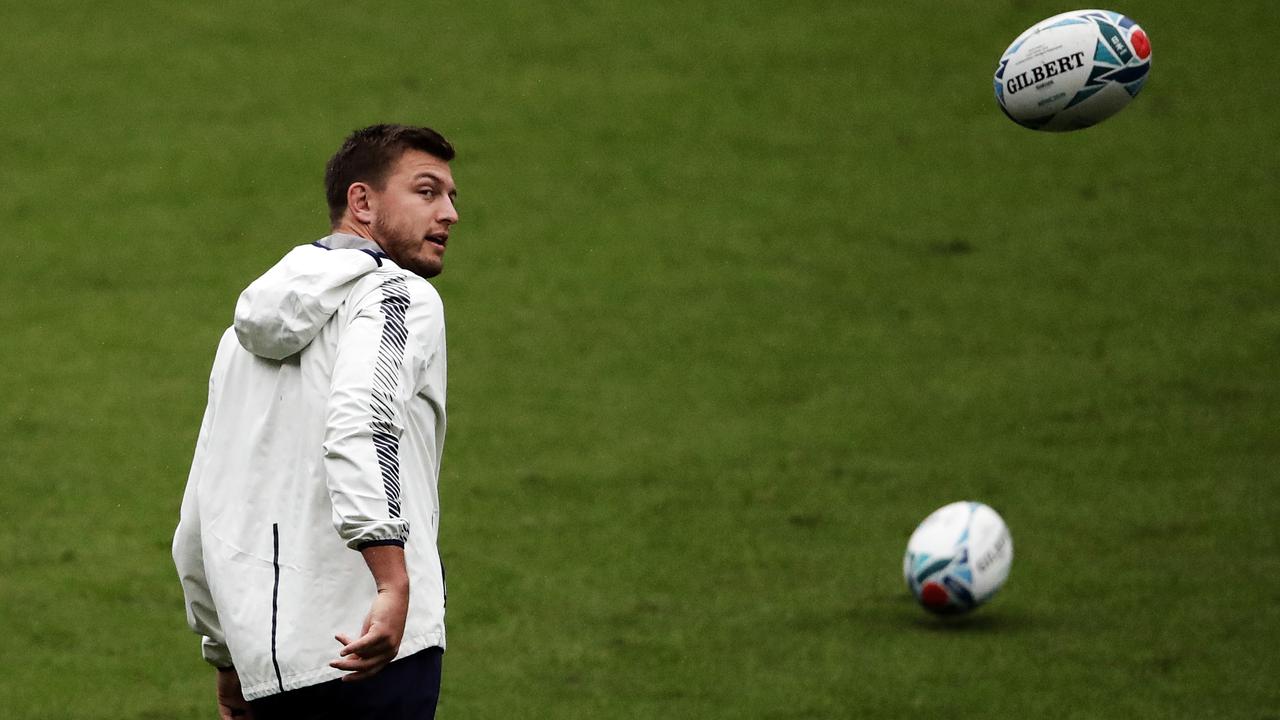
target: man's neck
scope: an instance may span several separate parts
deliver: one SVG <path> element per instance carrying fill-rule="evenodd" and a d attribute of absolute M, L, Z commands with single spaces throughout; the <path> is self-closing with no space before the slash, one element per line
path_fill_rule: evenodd
<path fill-rule="evenodd" d="M 334 234 L 343 234 L 360 238 L 365 240 L 373 244 L 381 251 L 385 253 L 385 249 L 372 234 L 370 225 L 354 222 L 347 218 L 345 218 L 330 230 Z"/>
<path fill-rule="evenodd" d="M 318 244 L 328 249 L 357 249 L 369 252 L 375 252 L 386 255 L 381 246 L 365 234 L 358 234 L 346 227 L 339 226 L 332 228 L 328 237 Z"/>
<path fill-rule="evenodd" d="M 332 232 L 336 234 L 340 233 L 360 237 L 376 244 L 378 244 L 372 233 L 369 225 L 363 223 L 353 222 L 349 219 L 345 218 L 332 228 Z"/>

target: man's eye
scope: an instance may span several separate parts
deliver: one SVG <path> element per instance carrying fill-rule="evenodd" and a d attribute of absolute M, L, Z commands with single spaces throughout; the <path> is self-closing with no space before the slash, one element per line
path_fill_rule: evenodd
<path fill-rule="evenodd" d="M 433 198 L 436 194 L 433 189 L 428 188 L 418 191 L 423 195 L 428 198 Z"/>

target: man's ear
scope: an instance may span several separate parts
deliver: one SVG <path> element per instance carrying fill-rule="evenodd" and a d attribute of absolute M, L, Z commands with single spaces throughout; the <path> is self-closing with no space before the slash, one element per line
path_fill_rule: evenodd
<path fill-rule="evenodd" d="M 368 225 L 373 223 L 374 213 L 372 193 L 370 186 L 362 182 L 356 182 L 349 186 L 347 192 L 347 206 L 348 212 L 352 218 L 361 224 Z"/>

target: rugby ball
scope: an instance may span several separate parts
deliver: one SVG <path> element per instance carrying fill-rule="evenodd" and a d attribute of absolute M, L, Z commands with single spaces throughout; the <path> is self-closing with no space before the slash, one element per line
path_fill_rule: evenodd
<path fill-rule="evenodd" d="M 1027 128 L 1046 131 L 1071 131 L 1094 125 L 1122 110 L 1140 91 L 1149 73 L 1152 51 L 1150 40 L 1140 26 L 1120 13 L 1103 10 L 1078 10 L 1053 16 L 1034 25 L 1017 37 L 1000 58 L 993 79 L 996 100 L 1009 118 Z"/>
<path fill-rule="evenodd" d="M 1002 517 L 988 506 L 979 502 L 962 501 L 943 506 L 925 518 L 910 536 L 903 564 L 904 577 L 912 594 L 925 609 L 938 614 L 956 614 L 968 612 L 987 602 L 1002 586 L 1008 577 L 1013 555 L 1012 538 Z"/>

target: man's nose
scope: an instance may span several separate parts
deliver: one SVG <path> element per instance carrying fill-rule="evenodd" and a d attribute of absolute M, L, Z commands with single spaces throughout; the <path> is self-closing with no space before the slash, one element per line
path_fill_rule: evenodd
<path fill-rule="evenodd" d="M 453 200 L 446 197 L 445 202 L 438 220 L 440 222 L 447 225 L 452 225 L 457 223 L 459 219 L 459 215 Z"/>

